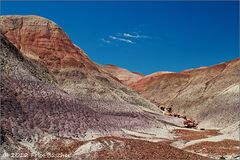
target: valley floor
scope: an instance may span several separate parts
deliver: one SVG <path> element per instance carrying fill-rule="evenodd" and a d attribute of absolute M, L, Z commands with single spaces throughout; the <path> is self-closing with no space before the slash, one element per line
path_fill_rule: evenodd
<path fill-rule="evenodd" d="M 54 137 L 49 138 L 47 141 L 40 141 L 32 145 L 26 142 L 20 142 L 17 146 L 23 150 L 17 152 L 25 153 L 29 159 L 33 158 L 31 154 L 36 153 L 35 158 L 40 159 L 56 159 L 54 156 L 50 158 L 46 157 L 46 152 L 51 153 L 51 155 L 67 155 L 71 159 L 76 160 L 83 159 L 116 160 L 120 159 L 129 160 L 190 160 L 224 159 L 235 159 L 239 158 L 240 152 L 240 141 L 227 139 L 216 141 L 209 141 L 206 139 L 213 139 L 219 136 L 226 136 L 218 130 L 206 130 L 186 129 L 182 128 L 180 129 L 176 129 L 172 132 L 175 136 L 173 140 L 161 139 L 152 139 L 148 137 L 138 137 L 131 135 L 125 137 L 107 136 L 85 141 L 70 138 Z M 10 153 L 9 157 L 15 151 L 4 148 L 6 152 Z M 60 156 L 59 156 L 57 159 L 68 159 Z M 1 156 L 2 159 L 6 154 Z M 42 158 L 38 156 L 43 155 Z"/>

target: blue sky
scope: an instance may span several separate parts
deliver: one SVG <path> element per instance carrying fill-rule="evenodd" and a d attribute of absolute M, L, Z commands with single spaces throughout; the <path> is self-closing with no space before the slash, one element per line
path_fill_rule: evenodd
<path fill-rule="evenodd" d="M 15 14 L 26 15 L 37 15 L 49 18 L 61 26 L 70 37 L 72 41 L 83 49 L 88 54 L 91 59 L 100 64 L 114 64 L 127 69 L 148 74 L 158 71 L 179 71 L 190 68 L 194 68 L 202 66 L 207 66 L 234 59 L 239 56 L 239 18 L 238 14 L 239 10 L 237 1 L 225 2 L 165 2 L 161 1 L 157 2 L 83 2 L 79 1 L 67 2 L 5 2 L 1 3 L 1 15 Z"/>

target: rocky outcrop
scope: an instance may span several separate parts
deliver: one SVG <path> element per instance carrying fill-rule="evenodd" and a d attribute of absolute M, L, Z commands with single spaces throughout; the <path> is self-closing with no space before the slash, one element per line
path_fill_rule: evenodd
<path fill-rule="evenodd" d="M 143 77 L 143 78 L 136 82 L 129 84 L 130 87 L 138 92 L 146 98 L 160 106 L 171 107 L 175 113 L 188 116 L 202 123 L 199 124 L 206 127 L 225 127 L 234 123 L 239 120 L 240 111 L 239 108 L 239 101 L 240 71 L 240 59 L 235 59 L 235 60 L 209 67 L 200 67 L 202 68 L 188 70 L 177 73 L 157 73 Z"/>

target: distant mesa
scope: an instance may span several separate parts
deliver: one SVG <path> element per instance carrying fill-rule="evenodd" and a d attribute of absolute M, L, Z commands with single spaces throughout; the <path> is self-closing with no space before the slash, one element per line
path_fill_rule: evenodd
<path fill-rule="evenodd" d="M 109 64 L 105 65 L 101 65 L 104 70 L 118 79 L 124 84 L 127 85 L 142 78 L 143 76 L 144 78 L 144 75 L 140 73 L 136 72 L 132 72 L 125 69 L 119 67 L 112 64 Z"/>

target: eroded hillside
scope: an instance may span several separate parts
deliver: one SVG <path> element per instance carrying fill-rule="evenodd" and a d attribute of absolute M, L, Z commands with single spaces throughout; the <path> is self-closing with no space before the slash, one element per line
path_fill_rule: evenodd
<path fill-rule="evenodd" d="M 89 59 L 83 50 L 73 44 L 63 30 L 54 22 L 38 16 L 0 16 L 0 29 L 1 91 L 1 116 L 0 121 L 1 137 L 0 155 L 1 159 L 20 159 L 45 159 L 49 158 L 56 159 L 161 159 L 209 159 L 205 156 L 217 158 L 222 156 L 237 157 L 236 146 L 240 142 L 236 140 L 238 132 L 236 123 L 230 127 L 220 131 L 214 130 L 184 129 L 184 118 L 164 115 L 160 109 L 150 101 L 168 104 L 176 111 L 181 112 L 181 102 L 169 100 L 170 97 L 176 98 L 175 91 L 179 91 L 179 96 L 183 98 L 189 94 L 185 89 L 197 87 L 199 82 L 206 83 L 201 76 L 208 75 L 206 91 L 217 100 L 221 99 L 218 103 L 231 104 L 228 113 L 234 115 L 229 119 L 229 123 L 235 122 L 238 112 L 235 108 L 237 88 L 235 84 L 239 81 L 238 77 L 239 71 L 239 60 L 227 63 L 224 69 L 217 69 L 217 73 L 208 70 L 202 74 L 188 70 L 178 74 L 160 74 L 166 76 L 164 80 L 159 80 L 158 76 L 143 76 L 114 67 L 107 71 L 101 66 L 97 65 Z M 133 90 L 122 84 L 116 75 L 108 72 L 118 70 L 128 79 L 142 78 L 129 85 L 151 101 L 146 100 Z M 210 120 L 211 112 L 217 112 L 214 103 L 213 108 L 209 107 L 210 112 L 197 112 L 196 117 L 201 113 L 210 114 L 201 116 L 206 118 L 203 122 L 216 122 Z M 201 150 L 201 146 L 208 145 L 207 141 L 218 147 L 213 151 L 208 146 L 207 150 Z M 165 98 L 158 99 L 159 90 L 166 92 Z M 194 111 L 186 109 L 183 113 L 195 117 Z M 220 152 L 227 143 L 230 148 L 225 152 Z M 222 90 L 217 94 L 218 89 L 215 84 L 222 86 Z M 199 90 L 190 90 L 192 96 Z M 143 94 L 150 89 L 154 90 L 149 94 Z M 220 122 L 226 122 L 227 116 Z M 176 88 L 171 88 L 173 83 Z"/>

